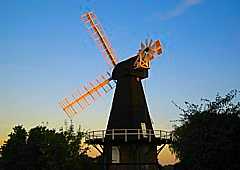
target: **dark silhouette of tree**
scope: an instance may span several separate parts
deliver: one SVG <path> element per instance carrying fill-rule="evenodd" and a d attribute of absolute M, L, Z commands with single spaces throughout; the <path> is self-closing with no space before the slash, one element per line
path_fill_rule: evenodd
<path fill-rule="evenodd" d="M 93 169 L 92 159 L 87 156 L 87 152 L 88 148 L 81 145 L 82 140 L 85 134 L 80 128 L 77 132 L 74 132 L 72 123 L 70 128 L 66 130 L 62 129 L 58 132 L 53 129 L 49 129 L 44 126 L 37 126 L 31 129 L 27 132 L 22 126 L 17 126 L 13 128 L 13 132 L 9 135 L 9 139 L 5 143 L 0 149 L 2 157 L 0 160 L 1 165 L 0 167 L 4 170 L 65 170 L 69 169 L 74 170 L 83 170 L 87 169 L 89 170 Z"/>
<path fill-rule="evenodd" d="M 31 165 L 35 168 L 41 167 L 43 169 L 51 169 L 55 170 L 60 169 L 64 169 L 65 164 L 66 160 L 66 156 L 68 156 L 68 144 L 66 139 L 65 136 L 60 133 L 55 132 L 55 130 L 50 130 L 45 127 L 40 126 L 36 126 L 38 127 L 32 128 L 29 132 L 29 137 L 28 135 L 27 145 L 30 152 L 31 150 L 31 157 L 33 165 Z"/>
<path fill-rule="evenodd" d="M 203 103 L 200 105 L 193 104 L 186 102 L 186 110 L 176 105 L 182 112 L 180 120 L 180 125 L 175 125 L 175 131 L 173 132 L 174 138 L 173 144 L 171 146 L 172 150 L 181 161 L 179 167 L 184 167 L 183 170 L 239 170 L 240 168 L 240 104 L 237 95 L 239 93 L 237 90 L 233 90 L 223 97 L 217 95 L 214 101 L 202 99 Z"/>
<path fill-rule="evenodd" d="M 27 133 L 25 129 L 21 126 L 17 126 L 13 128 L 13 132 L 12 133 L 7 136 L 9 136 L 9 140 L 1 147 L 2 163 L 3 168 L 4 167 L 8 167 L 8 169 L 16 169 L 23 170 L 27 168 L 26 157 L 27 157 L 27 153 L 25 152 L 26 148 Z"/>

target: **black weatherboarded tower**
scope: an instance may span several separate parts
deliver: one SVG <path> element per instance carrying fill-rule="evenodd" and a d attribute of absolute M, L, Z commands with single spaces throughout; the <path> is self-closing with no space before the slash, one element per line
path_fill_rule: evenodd
<path fill-rule="evenodd" d="M 111 135 L 106 137 L 106 145 L 104 145 L 104 158 L 105 163 L 109 163 L 109 170 L 116 169 L 126 169 L 141 170 L 139 169 L 153 170 L 157 169 L 157 146 L 153 142 L 149 142 L 147 138 L 147 132 L 153 132 L 153 128 L 151 122 L 141 80 L 148 77 L 148 69 L 134 69 L 133 66 L 135 61 L 137 57 L 133 57 L 125 61 L 119 63 L 114 69 L 112 74 L 112 78 L 117 81 L 116 88 L 113 100 L 112 107 L 109 118 L 107 128 L 107 132 L 111 132 L 115 129 L 116 133 L 121 135 L 115 135 L 116 140 L 112 141 Z M 152 136 L 152 141 L 155 141 L 154 136 Z M 126 132 L 127 138 L 125 135 Z"/>

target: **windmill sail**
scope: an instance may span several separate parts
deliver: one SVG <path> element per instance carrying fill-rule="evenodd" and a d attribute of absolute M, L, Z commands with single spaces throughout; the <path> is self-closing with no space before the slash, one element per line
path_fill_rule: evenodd
<path fill-rule="evenodd" d="M 63 99 L 59 104 L 68 116 L 71 119 L 74 115 L 83 110 L 89 105 L 93 103 L 97 98 L 107 93 L 112 89 L 115 87 L 115 81 L 111 79 L 111 75 L 112 74 L 108 73 L 105 75 L 103 75 L 98 78 L 93 82 L 89 82 L 87 86 L 83 86 L 72 95 L 69 97 Z M 117 63 L 117 59 L 108 39 L 107 38 L 104 33 L 102 28 L 94 13 L 90 12 L 86 13 L 80 17 L 87 27 L 92 37 L 95 41 L 97 46 L 106 60 L 108 64 L 112 67 L 115 67 Z"/>
<path fill-rule="evenodd" d="M 114 67 L 117 63 L 117 59 L 107 37 L 106 37 L 100 24 L 99 21 L 97 21 L 96 15 L 92 12 L 88 12 L 81 16 L 81 19 L 85 24 L 87 26 L 88 30 L 92 36 L 92 37 L 95 41 L 97 46 L 106 60 L 108 64 L 112 67 Z"/>
<path fill-rule="evenodd" d="M 115 87 L 115 81 L 113 80 L 112 79 L 110 74 L 108 73 L 104 75 L 102 75 L 92 82 L 89 82 L 87 86 L 83 86 L 70 96 L 71 97 L 65 98 L 59 102 L 59 104 L 64 111 L 68 116 L 71 119 L 74 115 L 83 110 L 88 106 L 90 105 L 98 98 L 109 92 L 109 91 Z"/>

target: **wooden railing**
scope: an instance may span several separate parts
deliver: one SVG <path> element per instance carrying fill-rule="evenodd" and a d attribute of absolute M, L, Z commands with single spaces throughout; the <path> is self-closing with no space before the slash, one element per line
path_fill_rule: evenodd
<path fill-rule="evenodd" d="M 100 130 L 87 132 L 86 138 L 86 142 L 87 141 L 101 140 L 103 142 L 106 140 L 111 140 L 113 141 L 119 139 L 119 137 L 123 138 L 126 143 L 130 138 L 135 137 L 134 139 L 140 140 L 145 139 L 149 141 L 150 142 L 154 139 L 162 140 L 166 140 L 171 141 L 172 139 L 172 133 L 167 131 L 159 130 L 152 130 L 148 129 L 144 130 L 140 129 L 113 129 L 109 130 Z"/>

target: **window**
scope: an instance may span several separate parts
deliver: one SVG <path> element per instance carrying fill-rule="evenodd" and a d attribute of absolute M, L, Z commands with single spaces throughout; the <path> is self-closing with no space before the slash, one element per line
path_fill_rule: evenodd
<path fill-rule="evenodd" d="M 112 146 L 112 163 L 120 163 L 120 155 L 119 150 L 117 146 Z"/>

